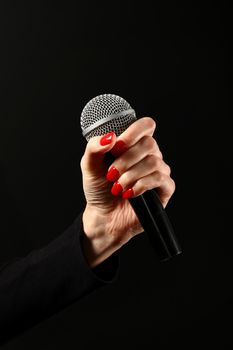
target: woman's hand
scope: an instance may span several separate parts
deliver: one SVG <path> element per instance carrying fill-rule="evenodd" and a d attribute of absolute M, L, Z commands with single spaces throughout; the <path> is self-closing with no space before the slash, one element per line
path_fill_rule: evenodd
<path fill-rule="evenodd" d="M 166 206 L 175 189 L 175 185 L 174 181 L 170 176 L 170 168 L 164 161 L 160 150 L 157 143 L 153 137 L 156 125 L 152 118 L 145 117 L 137 120 L 132 124 L 117 138 L 114 133 L 110 133 L 104 136 L 99 136 L 91 138 L 86 147 L 85 152 L 81 160 L 81 167 L 83 179 L 83 188 L 86 200 L 86 206 L 83 216 L 83 221 L 84 231 L 86 235 L 84 242 L 84 251 L 90 266 L 93 267 L 99 264 L 133 237 L 143 231 L 143 230 L 127 198 L 139 196 L 147 190 L 157 188 L 157 192 L 164 207 Z M 114 162 L 108 168 L 104 162 L 104 154 L 110 151 L 116 157 Z"/>

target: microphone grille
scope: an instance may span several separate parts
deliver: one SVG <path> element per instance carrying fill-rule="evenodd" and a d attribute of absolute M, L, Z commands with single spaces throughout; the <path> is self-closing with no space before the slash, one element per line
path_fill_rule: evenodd
<path fill-rule="evenodd" d="M 111 94 L 102 94 L 91 99 L 85 106 L 81 114 L 81 126 L 82 132 L 85 137 L 87 141 L 94 136 L 99 136 L 103 135 L 112 131 L 118 136 L 131 124 L 136 120 L 136 116 L 135 112 L 127 101 L 121 97 L 117 95 Z"/>

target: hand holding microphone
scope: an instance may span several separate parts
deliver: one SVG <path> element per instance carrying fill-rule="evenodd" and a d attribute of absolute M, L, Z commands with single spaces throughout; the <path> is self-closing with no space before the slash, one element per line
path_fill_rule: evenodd
<path fill-rule="evenodd" d="M 150 118 L 136 119 L 135 113 L 126 101 L 119 96 L 107 94 L 98 96 L 90 101 L 83 110 L 81 118 L 82 131 L 88 142 L 81 163 L 81 167 L 83 178 L 83 187 L 86 200 L 86 206 L 83 216 L 84 231 L 88 238 L 84 246 L 90 265 L 94 266 L 101 262 L 127 242 L 134 236 L 142 232 L 146 231 L 159 258 L 165 260 L 179 253 L 180 249 L 168 218 L 164 209 L 175 189 L 175 185 L 170 175 L 170 168 L 164 161 L 157 143 L 153 137 L 155 129 L 155 122 Z"/>

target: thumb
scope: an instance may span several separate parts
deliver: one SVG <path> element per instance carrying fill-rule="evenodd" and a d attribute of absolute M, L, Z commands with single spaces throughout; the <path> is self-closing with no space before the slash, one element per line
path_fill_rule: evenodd
<path fill-rule="evenodd" d="M 84 154 L 81 160 L 81 169 L 85 171 L 94 172 L 102 167 L 102 169 L 104 164 L 103 162 L 105 153 L 106 153 L 112 149 L 116 142 L 116 134 L 113 132 L 108 133 L 108 134 L 101 136 L 92 137 L 87 144 Z"/>

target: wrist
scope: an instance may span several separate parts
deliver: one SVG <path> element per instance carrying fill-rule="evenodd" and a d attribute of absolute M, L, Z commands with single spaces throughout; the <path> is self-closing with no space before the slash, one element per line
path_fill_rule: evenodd
<path fill-rule="evenodd" d="M 107 224 L 108 221 L 105 215 L 94 208 L 87 205 L 83 213 L 83 225 L 84 235 L 82 245 L 83 243 L 83 251 L 85 256 L 88 263 L 91 268 L 95 267 L 109 257 L 112 253 L 118 249 L 118 247 L 114 241 L 111 235 L 108 231 Z"/>

